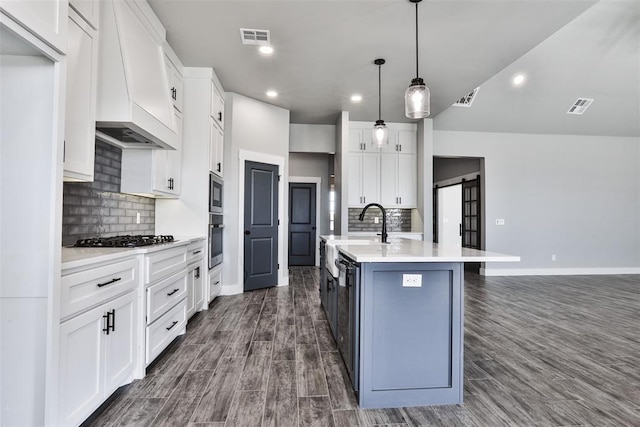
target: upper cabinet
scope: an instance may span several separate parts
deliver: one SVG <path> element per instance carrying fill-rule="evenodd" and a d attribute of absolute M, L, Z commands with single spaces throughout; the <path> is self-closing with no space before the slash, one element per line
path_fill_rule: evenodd
<path fill-rule="evenodd" d="M 349 128 L 349 134 L 348 151 L 353 152 L 368 152 L 375 153 L 380 152 L 380 148 L 375 145 L 372 140 L 372 131 L 373 125 L 369 128 Z"/>
<path fill-rule="evenodd" d="M 95 29 L 98 29 L 99 19 L 99 4 L 98 0 L 70 0 L 69 5 L 90 25 Z"/>
<path fill-rule="evenodd" d="M 68 181 L 93 181 L 94 174 L 95 126 L 98 44 L 98 32 L 73 9 L 69 9 L 67 56 L 65 133 L 64 148 L 64 179 Z M 81 4 L 91 3 L 86 1 Z"/>
<path fill-rule="evenodd" d="M 30 1 L 22 0 L 0 0 L 0 10 L 24 27 L 61 53 L 66 53 L 67 41 L 67 33 L 68 1 L 64 0 Z"/>
<path fill-rule="evenodd" d="M 386 124 L 389 128 L 389 145 L 381 148 L 376 147 L 371 141 L 373 123 L 357 122 L 352 122 L 349 132 L 347 171 L 348 177 L 346 184 L 348 207 L 360 207 L 373 202 L 379 203 L 388 208 L 415 208 L 417 204 L 417 131 L 414 125 L 394 123 Z"/>
<path fill-rule="evenodd" d="M 170 95 L 164 47 L 165 41 L 164 30 L 153 12 L 146 2 L 138 2 L 131 0 L 101 0 L 100 21 L 99 79 L 98 86 L 96 124 L 97 129 L 96 136 L 105 141 L 124 148 L 160 148 L 175 149 L 178 143 L 179 136 L 173 113 L 174 107 Z"/>
<path fill-rule="evenodd" d="M 167 70 L 168 84 L 168 88 L 171 101 L 174 108 L 183 113 L 183 81 L 182 72 L 183 66 L 169 45 L 166 42 L 164 47 L 165 51 L 165 57 Z"/>
<path fill-rule="evenodd" d="M 211 86 L 212 90 L 211 105 L 210 112 L 211 116 L 219 127 L 223 130 L 224 128 L 224 98 L 220 90 L 212 82 Z"/>

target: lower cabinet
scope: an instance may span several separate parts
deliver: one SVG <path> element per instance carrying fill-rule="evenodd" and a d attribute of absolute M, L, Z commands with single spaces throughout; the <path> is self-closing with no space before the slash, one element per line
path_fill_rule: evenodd
<path fill-rule="evenodd" d="M 218 265 L 220 266 L 215 267 L 209 271 L 208 301 L 209 303 L 217 296 L 221 294 L 222 284 L 222 264 Z"/>
<path fill-rule="evenodd" d="M 203 283 L 201 262 L 189 264 L 187 271 L 187 292 L 186 307 L 187 319 L 194 315 L 197 311 L 201 310 L 204 298 L 203 297 Z"/>
<path fill-rule="evenodd" d="M 130 292 L 61 323 L 60 327 L 59 392 L 59 425 L 63 426 L 80 424 L 108 397 L 120 386 L 132 381 L 135 364 L 136 333 L 135 320 L 137 316 L 135 292 Z"/>

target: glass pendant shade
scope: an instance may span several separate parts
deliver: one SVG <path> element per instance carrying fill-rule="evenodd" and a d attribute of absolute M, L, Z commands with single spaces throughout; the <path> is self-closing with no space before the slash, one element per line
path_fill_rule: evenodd
<path fill-rule="evenodd" d="M 430 91 L 421 78 L 415 78 L 405 93 L 405 114 L 407 118 L 416 119 L 425 118 L 430 115 Z"/>
<path fill-rule="evenodd" d="M 389 131 L 383 120 L 377 120 L 372 132 L 372 139 L 374 143 L 377 147 L 384 147 L 389 145 Z"/>

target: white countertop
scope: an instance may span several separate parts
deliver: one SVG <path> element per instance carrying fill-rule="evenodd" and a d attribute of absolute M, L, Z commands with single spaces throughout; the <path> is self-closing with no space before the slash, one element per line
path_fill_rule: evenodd
<path fill-rule="evenodd" d="M 62 256 L 62 270 L 74 268 L 89 264 L 106 261 L 110 261 L 125 257 L 154 252 L 171 248 L 183 246 L 199 240 L 204 240 L 204 237 L 181 236 L 175 236 L 176 241 L 162 244 L 132 248 L 81 248 L 69 246 L 63 246 L 61 254 Z"/>
<path fill-rule="evenodd" d="M 521 257 L 460 247 L 447 247 L 433 243 L 401 238 L 390 238 L 387 244 L 380 243 L 380 237 L 368 238 L 364 236 L 347 236 L 334 235 L 330 236 L 319 236 L 329 244 L 333 243 L 340 252 L 357 262 L 398 262 L 402 263 L 411 262 L 519 262 Z M 349 244 L 349 241 L 360 241 L 360 244 Z M 369 240 L 371 244 L 362 244 L 364 240 Z"/>

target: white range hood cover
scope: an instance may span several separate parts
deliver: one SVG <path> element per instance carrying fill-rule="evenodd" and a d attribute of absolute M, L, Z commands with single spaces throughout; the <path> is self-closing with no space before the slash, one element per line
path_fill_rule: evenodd
<path fill-rule="evenodd" d="M 97 138 L 122 148 L 154 148 L 175 149 L 178 143 L 177 126 L 170 97 L 168 80 L 163 49 L 164 35 L 158 33 L 158 20 L 150 9 L 144 11 L 132 0 L 102 0 L 100 4 L 100 19 L 97 104 L 96 119 Z"/>

